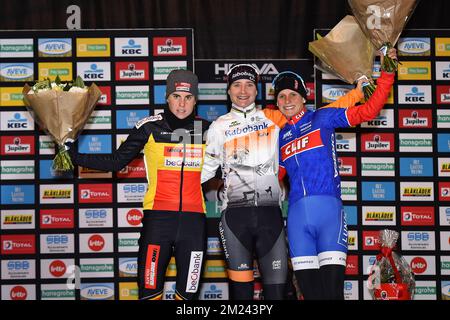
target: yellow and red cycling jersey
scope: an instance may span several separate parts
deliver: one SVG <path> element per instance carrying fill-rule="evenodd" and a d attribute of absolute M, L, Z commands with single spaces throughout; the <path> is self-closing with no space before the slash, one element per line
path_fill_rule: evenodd
<path fill-rule="evenodd" d="M 205 146 L 203 138 L 205 132 L 209 126 L 209 122 L 197 119 L 183 128 L 172 130 L 163 115 L 158 115 L 145 118 L 138 122 L 129 135 L 125 142 L 114 153 L 106 155 L 76 154 L 73 158 L 74 163 L 82 166 L 105 171 L 119 171 L 138 155 L 143 149 L 148 183 L 148 188 L 144 198 L 143 205 L 143 210 L 176 211 L 197 212 L 206 213 L 200 180 L 200 176 L 203 164 Z"/>

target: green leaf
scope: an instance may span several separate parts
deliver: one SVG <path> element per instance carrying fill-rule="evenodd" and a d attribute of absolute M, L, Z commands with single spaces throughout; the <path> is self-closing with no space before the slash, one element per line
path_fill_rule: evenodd
<path fill-rule="evenodd" d="M 61 80 L 58 74 L 55 79 L 55 81 L 56 85 L 60 85 L 61 84 Z"/>
<path fill-rule="evenodd" d="M 82 88 L 86 87 L 85 86 L 85 85 L 81 77 L 79 76 L 78 75 L 74 83 L 74 86 Z"/>

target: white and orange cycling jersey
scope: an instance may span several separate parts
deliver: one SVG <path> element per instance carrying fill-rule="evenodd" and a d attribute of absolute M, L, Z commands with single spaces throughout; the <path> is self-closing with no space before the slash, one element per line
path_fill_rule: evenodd
<path fill-rule="evenodd" d="M 266 206 L 278 206 L 280 202 L 280 189 L 278 179 L 278 140 L 279 132 L 286 122 L 285 117 L 277 110 L 266 109 L 262 110 L 252 104 L 244 112 L 234 108 L 228 113 L 218 118 L 209 128 L 206 145 L 206 152 L 201 177 L 202 183 L 214 177 L 218 167 L 221 166 L 224 183 L 222 211 L 227 207 Z"/>
<path fill-rule="evenodd" d="M 211 124 L 208 131 L 204 162 L 201 174 L 202 183 L 214 177 L 219 166 L 221 166 L 224 183 L 222 207 L 222 211 L 229 207 L 268 206 L 276 206 L 281 204 L 281 194 L 278 179 L 279 158 L 278 139 L 280 130 L 288 122 L 279 110 L 261 109 L 252 104 L 246 108 L 245 112 L 233 107 L 230 112 L 220 117 Z M 351 107 L 361 100 L 361 92 L 357 89 L 353 89 L 346 95 L 326 107 L 343 108 Z"/>

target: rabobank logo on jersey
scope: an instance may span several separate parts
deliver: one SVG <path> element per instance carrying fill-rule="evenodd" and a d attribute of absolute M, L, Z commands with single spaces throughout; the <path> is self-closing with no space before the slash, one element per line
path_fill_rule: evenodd
<path fill-rule="evenodd" d="M 149 116 L 149 110 L 118 110 L 116 116 L 116 122 L 117 120 L 116 128 L 119 129 L 131 129 L 135 126 L 138 121 Z"/>
<path fill-rule="evenodd" d="M 346 85 L 322 85 L 322 103 L 331 103 L 337 100 L 345 95 L 354 88 L 352 87 L 354 86 Z"/>
<path fill-rule="evenodd" d="M 431 93 L 431 86 L 417 85 L 412 86 L 408 85 L 398 85 L 398 102 L 401 104 L 432 104 Z"/>
<path fill-rule="evenodd" d="M 13 81 L 33 81 L 34 77 L 34 70 L 33 63 L 19 62 L 21 63 L 0 63 L 0 81 L 10 82 Z"/>
<path fill-rule="evenodd" d="M 248 125 L 244 127 L 240 127 L 230 130 L 226 130 L 225 132 L 225 136 L 227 137 L 231 137 L 241 135 L 251 134 L 250 133 L 268 129 L 268 125 L 266 122 L 262 122 L 264 123 L 252 125 Z"/>
<path fill-rule="evenodd" d="M 38 51 L 39 57 L 72 57 L 72 38 L 39 38 L 38 41 Z"/>
<path fill-rule="evenodd" d="M 399 56 L 429 56 L 430 54 L 431 46 L 430 42 L 430 38 L 400 38 L 398 42 L 398 52 Z"/>
<path fill-rule="evenodd" d="M 106 154 L 111 153 L 111 135 L 82 135 L 79 139 L 79 144 L 78 148 L 80 153 L 91 153 L 89 154 L 99 153 Z"/>
<path fill-rule="evenodd" d="M 83 80 L 88 81 L 96 81 L 94 82 L 103 81 L 111 81 L 111 62 L 77 62 L 77 73 L 81 76 Z"/>
<path fill-rule="evenodd" d="M 136 38 L 115 38 L 115 56 L 132 57 L 136 57 L 134 56 L 141 57 L 148 56 L 148 38 L 138 37 Z"/>

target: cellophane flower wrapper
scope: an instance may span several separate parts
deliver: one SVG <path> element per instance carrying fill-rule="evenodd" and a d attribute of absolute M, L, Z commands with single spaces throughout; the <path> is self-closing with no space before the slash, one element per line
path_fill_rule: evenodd
<path fill-rule="evenodd" d="M 386 51 L 396 44 L 407 22 L 413 13 L 419 1 L 420 0 L 347 0 L 354 16 L 358 22 L 362 30 L 378 50 L 383 50 L 385 57 L 382 69 L 388 72 L 392 72 L 397 70 L 397 62 L 386 56 Z"/>
<path fill-rule="evenodd" d="M 314 65 L 319 70 L 327 72 L 352 85 L 361 78 L 367 78 L 371 84 L 365 90 L 365 95 L 366 99 L 372 94 L 375 88 L 371 79 L 375 54 L 375 49 L 373 45 L 364 34 L 353 16 L 348 15 L 343 19 L 324 37 L 309 43 L 309 50 L 321 61 Z"/>
<path fill-rule="evenodd" d="M 73 87 L 68 91 L 62 91 L 63 85 L 55 86 L 53 84 L 51 89 L 35 90 L 27 84 L 23 88 L 24 101 L 28 110 L 33 116 L 34 120 L 54 141 L 58 148 L 53 164 L 53 170 L 66 171 L 73 170 L 73 166 L 64 144 L 68 140 L 76 140 L 87 122 L 101 95 L 100 90 L 94 83 L 82 90 L 81 88 Z"/>
<path fill-rule="evenodd" d="M 369 291 L 373 299 L 378 300 L 412 300 L 414 296 L 415 284 L 415 278 L 410 266 L 406 260 L 399 254 L 393 251 L 399 236 L 398 232 L 391 230 L 380 230 L 380 241 L 381 247 L 380 254 L 378 254 L 375 262 L 371 269 L 368 281 Z"/>

